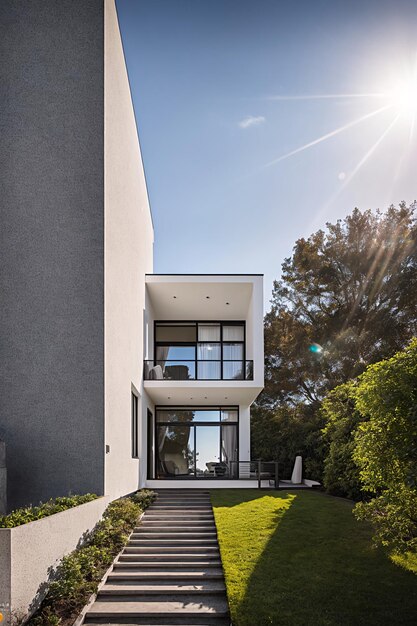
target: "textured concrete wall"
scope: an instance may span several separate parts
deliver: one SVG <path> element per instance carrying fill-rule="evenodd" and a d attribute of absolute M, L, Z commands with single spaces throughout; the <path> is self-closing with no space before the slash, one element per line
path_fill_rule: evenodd
<path fill-rule="evenodd" d="M 152 272 L 153 231 L 146 186 L 129 85 L 115 7 L 113 0 L 105 0 L 105 420 L 106 444 L 111 447 L 106 457 L 106 474 L 105 493 L 114 498 L 138 489 L 140 481 L 140 474 L 146 466 L 146 458 L 133 459 L 131 435 L 131 391 L 132 383 L 141 395 L 139 399 L 139 453 L 144 455 L 146 430 L 146 410 L 142 411 L 143 334 L 145 301 L 145 272 Z"/>
<path fill-rule="evenodd" d="M 4 442 L 0 440 L 0 515 L 4 515 L 7 511 L 7 476 L 6 453 L 6 447 Z"/>
<path fill-rule="evenodd" d="M 0 287 L 2 302 L 0 316 L 0 438 L 5 440 L 8 452 L 9 506 L 14 507 L 71 491 L 103 493 L 104 448 L 103 277 L 104 249 L 103 177 L 104 73 L 104 0 L 3 0 L 0 4 L 0 196 L 1 200 Z"/>
<path fill-rule="evenodd" d="M 0 529 L 0 611 L 6 615 L 5 625 L 11 624 L 10 615 L 16 618 L 23 617 L 32 612 L 38 607 L 47 590 L 46 582 L 50 580 L 54 570 L 64 555 L 75 549 L 84 535 L 92 530 L 102 515 L 108 503 L 108 498 L 99 499 L 25 525 L 10 529 Z"/>

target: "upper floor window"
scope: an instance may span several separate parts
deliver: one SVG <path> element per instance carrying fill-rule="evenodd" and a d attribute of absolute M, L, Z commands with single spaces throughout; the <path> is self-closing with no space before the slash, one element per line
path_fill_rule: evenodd
<path fill-rule="evenodd" d="M 155 349 L 154 378 L 164 378 L 174 380 L 240 380 L 252 377 L 247 373 L 252 368 L 246 364 L 245 329 L 245 322 L 204 322 L 155 322 Z"/>

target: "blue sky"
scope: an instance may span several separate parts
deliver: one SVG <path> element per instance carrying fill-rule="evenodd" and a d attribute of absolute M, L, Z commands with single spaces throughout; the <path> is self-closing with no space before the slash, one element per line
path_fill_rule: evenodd
<path fill-rule="evenodd" d="M 255 0 L 116 0 L 146 173 L 155 229 L 155 271 L 171 273 L 265 273 L 265 300 L 267 309 L 274 277 L 279 278 L 282 260 L 290 254 L 296 239 L 348 214 L 354 207 L 384 209 L 391 203 L 416 200 L 417 133 L 411 134 L 412 118 L 417 107 L 417 78 L 414 73 L 417 50 L 417 2 L 372 0 L 359 2 Z M 283 159 L 289 153 L 343 127 L 329 138 Z M 338 97 L 309 99 L 325 95 Z"/>

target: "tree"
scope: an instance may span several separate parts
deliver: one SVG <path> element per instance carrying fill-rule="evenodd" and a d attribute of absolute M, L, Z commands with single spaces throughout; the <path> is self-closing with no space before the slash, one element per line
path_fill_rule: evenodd
<path fill-rule="evenodd" d="M 403 203 L 397 208 L 391 206 L 385 213 L 355 210 L 344 219 L 296 242 L 292 256 L 283 262 L 281 280 L 274 282 L 271 311 L 265 316 L 265 390 L 258 399 L 252 427 L 255 456 L 286 459 L 285 463 L 293 462 L 295 449 L 305 457 L 307 467 L 312 468 L 316 477 L 330 442 L 320 438 L 324 420 L 317 415 L 323 399 L 330 390 L 356 377 L 370 364 L 390 356 L 403 347 L 417 331 L 417 222 L 414 216 L 415 205 L 408 207 Z M 335 428 L 334 434 L 345 446 L 339 459 L 336 445 L 331 449 L 332 461 L 327 462 L 327 481 L 336 464 L 346 462 L 352 442 L 348 437 L 349 421 Z M 351 464 L 351 487 L 334 484 L 353 496 L 356 491 L 354 469 Z"/>
<path fill-rule="evenodd" d="M 251 458 L 255 459 L 260 458 L 264 460 L 277 460 L 280 464 L 280 475 L 284 478 L 290 478 L 295 458 L 298 454 L 303 457 L 305 473 L 310 479 L 321 480 L 322 466 L 321 462 L 322 454 L 320 448 L 322 444 L 321 430 L 324 424 L 322 417 L 314 408 L 300 404 L 295 406 L 284 405 L 273 409 L 267 409 L 255 406 L 251 412 L 251 443 L 252 447 Z"/>
<path fill-rule="evenodd" d="M 327 231 L 320 230 L 306 239 L 296 241 L 292 256 L 283 262 L 281 280 L 274 282 L 271 310 L 265 318 L 266 387 L 258 403 L 266 407 L 275 407 L 283 404 L 318 403 L 330 389 L 360 374 L 367 365 L 385 358 L 404 346 L 417 330 L 417 224 L 414 215 L 414 205 L 408 207 L 403 203 L 397 208 L 391 206 L 385 213 L 355 210 L 343 220 L 327 225 Z"/>
<path fill-rule="evenodd" d="M 374 496 L 369 503 L 361 503 L 356 506 L 356 515 L 361 519 L 366 519 L 372 522 L 376 530 L 376 541 L 400 550 L 412 550 L 417 548 L 417 338 L 414 338 L 406 349 L 396 354 L 391 358 L 370 366 L 360 377 L 355 394 L 357 410 L 368 419 L 358 427 L 355 437 L 355 448 L 353 457 L 360 470 L 360 479 L 363 485 L 363 489 Z"/>

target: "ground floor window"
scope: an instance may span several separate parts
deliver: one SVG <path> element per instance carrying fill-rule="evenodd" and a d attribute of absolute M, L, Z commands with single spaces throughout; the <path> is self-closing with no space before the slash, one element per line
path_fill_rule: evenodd
<path fill-rule="evenodd" d="M 158 407 L 156 411 L 155 434 L 155 473 L 157 478 L 237 478 L 238 444 L 238 407 Z"/>

